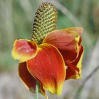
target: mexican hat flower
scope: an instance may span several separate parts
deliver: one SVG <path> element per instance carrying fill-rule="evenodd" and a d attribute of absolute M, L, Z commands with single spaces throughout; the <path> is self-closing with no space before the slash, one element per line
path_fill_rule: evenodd
<path fill-rule="evenodd" d="M 32 91 L 35 91 L 36 86 L 36 82 L 40 83 L 39 84 L 39 92 L 44 95 L 45 95 L 46 90 L 53 94 L 57 94 L 60 95 L 62 91 L 64 81 L 71 79 L 77 79 L 81 78 L 82 61 L 83 53 L 83 47 L 81 43 L 82 39 L 81 37 L 83 30 L 81 27 L 73 27 L 65 29 L 56 30 L 57 11 L 56 10 L 54 6 L 50 3 L 42 3 L 42 4 L 37 11 L 35 15 L 33 26 L 33 33 L 32 40 L 23 39 L 15 40 L 12 52 L 12 57 L 13 55 L 14 59 L 19 60 L 19 65 L 18 69 L 19 75 L 21 79 L 27 88 Z"/>

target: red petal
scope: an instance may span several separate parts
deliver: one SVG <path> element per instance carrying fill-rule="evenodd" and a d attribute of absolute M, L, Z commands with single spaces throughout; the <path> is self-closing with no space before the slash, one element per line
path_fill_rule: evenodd
<path fill-rule="evenodd" d="M 77 52 L 73 51 L 64 50 L 60 50 L 61 54 L 62 54 L 65 61 L 70 61 L 68 62 L 75 60 L 75 59 L 77 56 Z"/>
<path fill-rule="evenodd" d="M 79 73 L 79 69 L 75 66 L 71 65 L 73 66 L 68 66 L 68 67 L 66 71 L 66 80 L 71 79 L 78 79 L 78 76 L 80 76 Z"/>
<path fill-rule="evenodd" d="M 36 81 L 31 75 L 28 71 L 26 65 L 25 61 L 24 63 L 20 63 L 19 66 L 19 75 L 22 80 L 27 86 L 30 90 L 32 87 L 34 91 L 35 89 Z"/>
<path fill-rule="evenodd" d="M 80 51 L 78 55 L 74 60 L 70 61 L 65 60 L 65 63 L 68 67 L 66 71 L 66 80 L 69 79 L 77 79 L 81 78 L 82 62 L 83 52 L 83 48 L 81 45 Z M 63 53 L 63 58 L 65 56 Z"/>
<path fill-rule="evenodd" d="M 49 44 L 44 44 L 40 45 L 40 47 L 37 56 L 32 59 L 27 61 L 28 69 L 33 76 L 39 80 L 42 84 L 44 89 L 50 91 L 52 93 L 60 94 L 62 90 L 63 83 L 65 79 L 65 73 L 66 75 L 65 69 L 65 65 L 62 57 L 59 51 L 53 46 Z"/>
<path fill-rule="evenodd" d="M 62 54 L 65 61 L 65 63 L 68 67 L 68 69 L 66 71 L 66 79 L 75 78 L 80 78 L 81 74 L 81 69 L 82 57 L 81 59 L 82 53 L 84 51 L 80 51 L 83 49 L 81 48 L 80 50 L 81 44 L 81 35 L 83 31 L 83 29 L 78 27 L 73 27 L 75 28 L 69 28 L 62 30 L 53 31 L 52 33 L 48 34 L 46 38 L 45 38 L 43 42 L 46 42 L 55 46 L 60 50 L 61 54 Z"/>
<path fill-rule="evenodd" d="M 24 84 L 30 91 L 35 92 L 36 84 L 36 79 L 28 72 L 27 67 L 25 61 L 24 63 L 20 63 L 19 66 L 19 75 Z M 41 83 L 40 85 L 40 91 L 43 95 L 45 93 L 43 89 Z"/>
<path fill-rule="evenodd" d="M 72 28 L 68 28 L 65 30 L 69 33 L 71 33 L 76 36 L 79 35 L 80 37 L 78 41 L 79 46 L 80 45 L 82 40 L 81 37 L 81 36 L 83 32 L 84 31 L 82 27 L 70 27 Z"/>
<path fill-rule="evenodd" d="M 77 44 L 79 43 L 80 45 L 81 41 L 81 36 L 82 28 L 77 28 L 79 27 L 75 28 L 69 28 L 62 30 L 58 30 L 54 31 L 48 35 L 47 36 L 44 40 L 43 42 L 46 42 L 51 44 L 62 50 L 70 50 L 74 51 L 77 50 Z"/>
<path fill-rule="evenodd" d="M 14 44 L 14 46 L 12 52 L 12 56 L 16 59 L 22 62 L 23 62 L 35 56 L 37 52 L 37 44 L 36 46 L 35 42 L 27 40 L 16 40 Z"/>

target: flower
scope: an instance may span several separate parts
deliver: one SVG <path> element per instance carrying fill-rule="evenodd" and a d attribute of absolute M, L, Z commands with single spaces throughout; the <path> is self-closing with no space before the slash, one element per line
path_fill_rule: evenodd
<path fill-rule="evenodd" d="M 44 96 L 47 89 L 51 93 L 60 95 L 61 94 L 64 81 L 70 79 L 77 79 L 81 78 L 82 59 L 83 55 L 83 47 L 81 43 L 82 39 L 81 37 L 83 30 L 82 28 L 78 27 L 73 27 L 65 29 L 59 30 L 55 30 L 56 22 L 56 11 L 52 4 L 48 3 L 43 3 L 39 9 L 37 11 L 36 16 L 34 22 L 33 32 L 33 36 L 32 40 L 28 40 L 24 39 L 15 40 L 12 52 L 12 56 L 15 57 L 13 58 L 19 60 L 19 65 L 18 72 L 19 70 L 19 75 L 21 79 L 29 90 L 35 91 L 36 83 L 37 80 L 39 82 L 40 90 L 39 90 Z M 41 17 L 41 21 L 40 19 Z M 43 22 L 43 26 L 42 25 Z M 50 29 L 49 27 L 50 25 Z"/>

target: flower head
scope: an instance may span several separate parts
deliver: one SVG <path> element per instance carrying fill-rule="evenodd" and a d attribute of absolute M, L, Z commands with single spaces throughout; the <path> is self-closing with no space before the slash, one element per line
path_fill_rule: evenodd
<path fill-rule="evenodd" d="M 13 50 L 12 51 L 12 55 L 15 59 L 19 60 L 19 75 L 22 80 L 27 87 L 29 89 L 33 91 L 34 89 L 35 91 L 36 81 L 40 82 L 39 83 L 40 89 L 39 91 L 44 95 L 46 90 L 54 94 L 58 94 L 59 95 L 61 94 L 64 81 L 70 79 L 77 79 L 81 78 L 82 59 L 83 55 L 83 47 L 81 43 L 82 39 L 81 37 L 83 30 L 82 28 L 78 27 L 74 27 L 60 30 L 56 30 L 56 26 L 57 12 L 53 5 L 49 3 L 43 3 L 37 11 L 36 14 L 34 21 L 33 28 L 33 35 L 32 40 L 21 39 L 14 42 Z"/>

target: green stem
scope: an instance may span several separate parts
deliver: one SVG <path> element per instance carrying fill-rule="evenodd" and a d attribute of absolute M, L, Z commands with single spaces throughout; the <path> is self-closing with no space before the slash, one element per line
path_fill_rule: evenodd
<path fill-rule="evenodd" d="M 35 92 L 36 90 L 36 95 L 35 99 L 38 99 L 39 88 L 39 84 L 37 80 L 36 82 L 36 88 Z"/>

